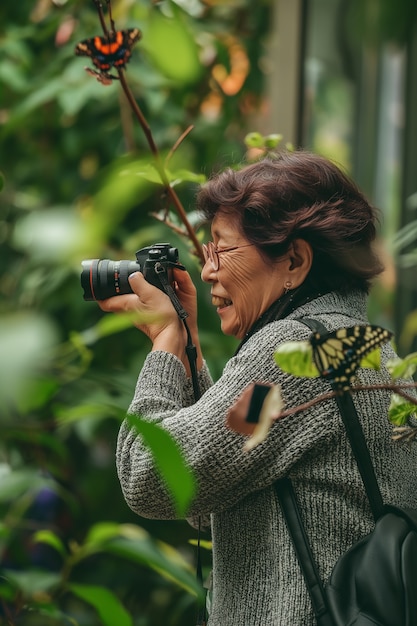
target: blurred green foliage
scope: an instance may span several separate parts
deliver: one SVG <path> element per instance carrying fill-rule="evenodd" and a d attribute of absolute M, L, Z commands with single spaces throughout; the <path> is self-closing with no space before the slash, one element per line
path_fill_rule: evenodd
<path fill-rule="evenodd" d="M 199 279 L 200 266 L 188 240 L 178 233 L 181 224 L 159 182 L 146 138 L 134 117 L 118 81 L 105 86 L 83 69 L 92 61 L 73 55 L 76 42 L 102 33 L 96 8 L 92 0 L 5 0 L 1 3 L 0 126 L 1 147 L 0 240 L 0 389 L 2 409 L 0 419 L 0 623 L 49 626 L 73 624 L 86 625 L 184 626 L 194 623 L 198 590 L 195 580 L 195 530 L 183 521 L 161 522 L 140 519 L 129 510 L 122 497 L 115 469 L 114 454 L 118 428 L 133 395 L 136 378 L 150 345 L 125 317 L 105 316 L 95 304 L 83 301 L 79 278 L 82 258 L 133 259 L 135 250 L 157 241 L 171 241 L 198 285 L 201 334 L 205 355 L 216 377 L 235 347 L 234 341 L 221 336 L 208 292 Z M 196 185 L 214 170 L 245 158 L 246 117 L 257 110 L 263 82 L 260 60 L 270 17 L 270 3 L 245 0 L 223 2 L 116 0 L 111 4 L 117 29 L 135 27 L 143 31 L 126 71 L 127 81 L 147 120 L 171 181 L 193 225 L 199 225 L 193 207 Z M 171 471 L 170 488 L 178 507 L 185 507 L 194 485 L 186 486 L 187 471 L 174 446 L 156 431 L 144 433 L 150 446 L 160 446 L 160 471 L 169 478 L 164 462 L 169 455 Z M 177 139 L 193 124 L 194 128 L 173 151 Z M 237 53 L 246 60 L 243 70 L 236 62 Z M 200 241 L 207 235 L 199 228 Z"/>

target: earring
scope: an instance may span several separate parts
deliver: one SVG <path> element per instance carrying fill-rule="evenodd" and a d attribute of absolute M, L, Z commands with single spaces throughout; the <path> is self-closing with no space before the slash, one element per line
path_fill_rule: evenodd
<path fill-rule="evenodd" d="M 286 281 L 284 285 L 284 295 L 285 295 L 290 291 L 292 286 L 292 282 L 290 281 Z"/>

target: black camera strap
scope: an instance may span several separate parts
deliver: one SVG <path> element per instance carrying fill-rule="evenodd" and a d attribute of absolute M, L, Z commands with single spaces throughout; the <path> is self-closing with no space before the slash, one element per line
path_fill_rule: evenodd
<path fill-rule="evenodd" d="M 162 263 L 158 262 L 154 265 L 154 270 L 157 275 L 160 282 L 165 292 L 169 297 L 180 319 L 183 320 L 188 317 L 188 314 L 183 307 L 176 294 L 172 286 L 168 280 L 166 268 Z"/>
<path fill-rule="evenodd" d="M 194 396 L 196 401 L 201 397 L 201 393 L 199 385 L 196 365 L 197 357 L 197 351 L 192 341 L 192 339 L 186 319 L 189 314 L 183 307 L 178 297 L 168 279 L 166 267 L 162 263 L 156 262 L 154 269 L 165 292 L 170 299 L 179 317 L 182 321 L 186 330 L 187 336 L 186 353 L 190 366 L 191 376 L 193 387 Z"/>
<path fill-rule="evenodd" d="M 196 402 L 201 396 L 201 392 L 199 384 L 196 364 L 197 358 L 197 352 L 192 340 L 191 334 L 186 319 L 189 313 L 184 309 L 167 277 L 167 272 L 165 266 L 158 262 L 155 265 L 154 269 L 165 292 L 170 299 L 180 319 L 182 320 L 187 333 L 186 355 L 189 362 L 193 387 L 194 397 Z M 200 542 L 201 538 L 201 516 L 199 516 L 198 525 L 197 554 L 197 569 L 196 573 L 198 582 L 203 586 L 203 579 Z M 197 613 L 197 626 L 205 626 L 206 622 L 206 612 L 204 606 L 200 606 Z"/>

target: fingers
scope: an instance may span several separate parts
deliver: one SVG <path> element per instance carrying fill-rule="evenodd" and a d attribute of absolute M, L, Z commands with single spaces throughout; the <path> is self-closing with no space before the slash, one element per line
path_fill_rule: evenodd
<path fill-rule="evenodd" d="M 104 300 L 98 301 L 98 304 L 103 311 L 112 313 L 133 311 L 140 308 L 140 294 L 143 287 L 143 283 L 147 284 L 143 276 L 140 272 L 137 272 L 129 277 L 129 283 L 134 293 L 115 296 Z"/>
<path fill-rule="evenodd" d="M 146 280 L 141 272 L 136 272 L 128 276 L 128 280 L 131 288 L 136 295 L 140 298 L 140 292 L 147 288 L 145 286 L 150 284 Z"/>
<path fill-rule="evenodd" d="M 128 294 L 124 295 L 116 296 L 103 300 L 97 302 L 100 308 L 105 312 L 109 312 L 114 313 L 131 311 L 137 309 L 138 296 L 134 294 Z"/>

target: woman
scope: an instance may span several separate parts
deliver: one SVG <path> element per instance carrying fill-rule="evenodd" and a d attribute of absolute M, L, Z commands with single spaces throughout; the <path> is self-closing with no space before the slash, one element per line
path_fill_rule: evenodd
<path fill-rule="evenodd" d="M 139 272 L 129 278 L 134 293 L 101 302 L 104 311 L 134 310 L 158 313 L 158 321 L 137 326 L 152 339 L 152 349 L 141 371 L 130 411 L 160 424 L 177 440 L 198 482 L 198 492 L 189 510 L 190 516 L 211 514 L 213 546 L 213 597 L 209 626 L 304 626 L 314 624 L 310 601 L 274 491 L 274 481 L 289 473 L 297 493 L 321 576 L 325 581 L 340 554 L 372 529 L 372 518 L 334 399 L 277 422 L 264 442 L 249 452 L 243 450 L 245 436 L 229 429 L 225 420 L 230 408 L 253 381 L 280 384 L 286 407 L 296 406 L 330 389 L 322 379 L 294 378 L 274 365 L 273 353 L 281 342 L 307 339 L 311 331 L 298 319 L 306 316 L 322 321 L 328 329 L 367 323 L 366 298 L 371 280 L 382 268 L 371 247 L 376 235 L 376 213 L 352 182 L 327 159 L 297 151 L 247 166 L 239 171 L 227 170 L 204 185 L 198 194 L 198 207 L 211 224 L 213 242 L 206 244 L 202 279 L 211 285 L 212 304 L 216 307 L 223 332 L 242 340 L 235 355 L 229 360 L 220 379 L 214 384 L 203 360 L 198 339 L 195 289 L 187 273 L 176 271 L 177 292 L 185 309 L 190 313 L 189 324 L 197 352 L 197 366 L 202 398 L 194 402 L 185 349 L 186 340 L 183 328 L 167 296 L 148 283 Z M 389 392 L 377 391 L 353 395 L 374 460 L 384 500 L 402 505 L 417 506 L 417 491 L 415 487 L 416 447 L 395 447 L 387 417 Z M 160 519 L 174 518 L 172 503 L 139 436 L 125 423 L 121 427 L 117 450 L 117 467 L 126 502 L 141 516 Z M 359 370 L 358 379 L 365 384 L 387 381 L 386 371 Z M 394 355 L 390 346 L 383 346 L 383 361 Z"/>

